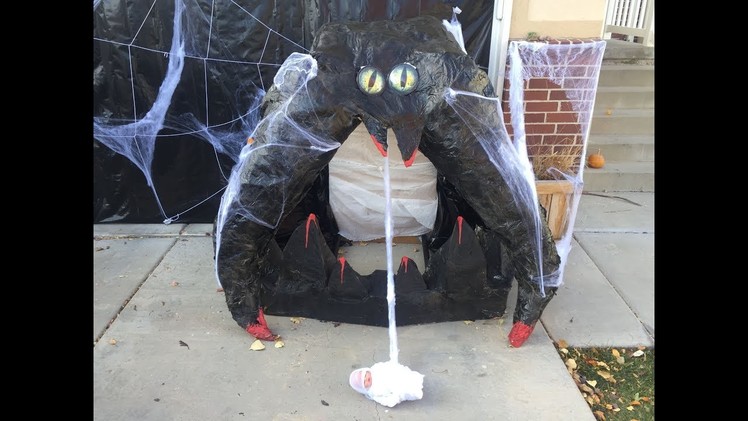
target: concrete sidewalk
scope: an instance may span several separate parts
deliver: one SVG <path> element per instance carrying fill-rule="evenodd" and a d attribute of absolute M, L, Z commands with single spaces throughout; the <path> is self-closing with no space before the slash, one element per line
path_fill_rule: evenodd
<path fill-rule="evenodd" d="M 211 224 L 135 225 L 94 224 L 94 418 L 98 420 L 207 420 L 258 419 L 279 420 L 470 419 L 493 420 L 595 420 L 552 344 L 562 338 L 572 346 L 654 346 L 654 193 L 610 193 L 606 197 L 583 195 L 575 227 L 575 240 L 565 274 L 565 284 L 549 305 L 531 338 L 519 349 L 511 348 L 507 341 L 516 292 L 511 295 L 505 319 L 397 327 L 401 363 L 424 374 L 424 399 L 387 408 L 365 398 L 348 387 L 347 377 L 353 369 L 389 359 L 388 329 L 303 319 L 296 323 L 289 317 L 267 316 L 268 322 L 275 333 L 281 335 L 286 346 L 277 349 L 268 341 L 264 351 L 250 351 L 253 339 L 233 321 L 213 274 Z M 357 250 L 353 247 L 346 255 L 353 264 Z M 376 247 L 370 243 L 365 253 L 372 255 Z"/>

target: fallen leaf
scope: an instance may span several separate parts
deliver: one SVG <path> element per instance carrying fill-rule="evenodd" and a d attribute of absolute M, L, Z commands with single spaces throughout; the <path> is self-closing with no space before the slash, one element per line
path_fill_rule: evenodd
<path fill-rule="evenodd" d="M 642 351 L 646 349 L 646 347 L 644 346 L 640 346 L 636 348 L 639 350 L 643 350 Z"/>
<path fill-rule="evenodd" d="M 180 346 L 184 346 L 188 348 L 189 350 L 189 345 L 183 341 L 181 340 L 179 340 L 179 344 Z"/>
<path fill-rule="evenodd" d="M 625 362 L 625 360 L 623 356 L 618 356 L 616 360 L 618 363 L 623 365 Z"/>
<path fill-rule="evenodd" d="M 651 400 L 648 397 L 644 396 L 645 397 L 641 397 L 641 400 L 645 402 L 649 402 Z"/>
<path fill-rule="evenodd" d="M 642 404 L 640 402 L 635 400 L 635 401 L 630 402 L 630 405 L 633 406 L 638 406 Z"/>
<path fill-rule="evenodd" d="M 635 351 L 632 355 L 634 357 L 638 357 L 643 355 L 645 353 L 641 350 L 639 350 Z"/>
<path fill-rule="evenodd" d="M 633 411 L 634 407 L 633 409 L 633 406 L 627 406 L 626 409 L 630 411 Z"/>
<path fill-rule="evenodd" d="M 295 324 L 299 324 L 301 322 L 301 318 L 296 317 L 292 317 L 291 316 L 290 321 Z"/>
<path fill-rule="evenodd" d="M 637 419 L 632 419 L 629 421 L 640 421 Z"/>
<path fill-rule="evenodd" d="M 263 350 L 265 349 L 265 345 L 263 344 L 261 340 L 257 339 L 251 344 L 250 349 L 254 351 Z"/>
<path fill-rule="evenodd" d="M 560 339 L 557 343 L 559 348 L 566 348 L 568 347 L 568 343 L 563 339 Z"/>
<path fill-rule="evenodd" d="M 109 340 L 109 344 L 111 345 L 115 345 L 117 344 L 117 340 L 112 338 L 112 339 Z"/>
<path fill-rule="evenodd" d="M 597 362 L 597 366 L 602 366 L 609 370 L 610 370 L 610 368 L 605 362 L 599 361 Z"/>
<path fill-rule="evenodd" d="M 179 285 L 180 284 L 176 281 L 172 281 L 170 284 L 170 286 L 175 287 Z"/>
<path fill-rule="evenodd" d="M 610 382 L 616 383 L 615 382 L 615 380 L 610 372 L 601 370 L 598 370 L 597 373 L 599 375 L 604 379 Z"/>
<path fill-rule="evenodd" d="M 275 348 L 280 348 L 284 347 L 285 344 L 284 343 L 282 340 L 276 340 L 275 343 Z"/>
<path fill-rule="evenodd" d="M 597 381 L 593 380 L 588 380 L 587 383 L 588 384 L 593 387 L 596 387 Z"/>
<path fill-rule="evenodd" d="M 612 410 L 615 412 L 619 412 L 620 410 L 620 408 L 616 407 L 615 406 Z"/>
<path fill-rule="evenodd" d="M 598 410 L 599 411 L 594 411 L 593 414 L 598 421 L 607 421 L 603 412 Z"/>
<path fill-rule="evenodd" d="M 586 384 L 583 384 L 579 385 L 580 390 L 581 390 L 590 394 L 592 394 L 594 393 L 593 389 L 586 385 Z"/>
<path fill-rule="evenodd" d="M 613 114 L 613 111 L 611 109 L 607 109 L 605 113 L 609 116 Z"/>
<path fill-rule="evenodd" d="M 620 353 L 619 352 L 617 349 L 612 349 L 612 351 L 611 351 L 614 357 L 616 357 L 616 358 L 620 357 Z"/>
<path fill-rule="evenodd" d="M 329 406 L 329 402 L 328 404 L 325 400 L 321 400 L 322 405 L 327 406 Z"/>
<path fill-rule="evenodd" d="M 568 355 L 568 349 L 564 348 L 561 348 L 560 351 L 561 352 L 566 355 Z"/>
<path fill-rule="evenodd" d="M 589 405 L 594 405 L 594 400 L 590 397 L 589 396 L 584 399 L 588 402 Z"/>
<path fill-rule="evenodd" d="M 593 394 L 592 397 L 596 404 L 600 404 L 601 402 L 600 397 L 595 394 Z"/>
<path fill-rule="evenodd" d="M 566 365 L 567 367 L 573 370 L 577 368 L 577 364 L 575 360 L 573 358 L 569 358 L 568 360 L 567 358 Z"/>
<path fill-rule="evenodd" d="M 613 407 L 611 404 L 607 404 L 605 405 L 606 409 L 610 410 L 614 408 Z"/>
<path fill-rule="evenodd" d="M 464 320 L 463 322 L 467 325 L 469 325 L 473 323 L 474 323 L 474 321 L 468 320 Z"/>
<path fill-rule="evenodd" d="M 585 362 L 589 365 L 594 367 L 598 365 L 597 362 L 598 364 L 597 360 L 591 358 L 587 358 L 586 360 L 585 358 Z"/>

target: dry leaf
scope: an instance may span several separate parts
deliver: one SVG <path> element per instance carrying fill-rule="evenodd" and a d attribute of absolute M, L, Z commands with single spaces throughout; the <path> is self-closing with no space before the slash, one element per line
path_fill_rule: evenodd
<path fill-rule="evenodd" d="M 265 345 L 263 344 L 261 340 L 257 339 L 251 344 L 250 349 L 254 351 L 263 350 L 265 349 Z"/>
<path fill-rule="evenodd" d="M 640 421 L 637 419 L 632 419 L 629 421 Z"/>
<path fill-rule="evenodd" d="M 650 399 L 648 397 L 644 396 L 645 397 L 641 397 L 641 400 L 645 402 L 649 402 Z"/>
<path fill-rule="evenodd" d="M 645 353 L 642 350 L 638 350 L 631 355 L 634 357 L 638 357 L 643 355 Z"/>
<path fill-rule="evenodd" d="M 601 402 L 600 397 L 595 394 L 593 394 L 592 397 L 596 404 L 600 404 Z"/>
<path fill-rule="evenodd" d="M 557 343 L 559 348 L 566 348 L 568 347 L 568 343 L 563 339 L 560 339 Z"/>
<path fill-rule="evenodd" d="M 606 409 L 610 410 L 614 408 L 613 407 L 611 404 L 607 404 L 605 405 Z"/>
<path fill-rule="evenodd" d="M 468 320 L 464 320 L 464 322 L 463 320 L 464 324 L 469 325 L 473 323 L 474 323 L 474 321 Z"/>
<path fill-rule="evenodd" d="M 605 113 L 609 116 L 613 114 L 613 111 L 611 109 L 607 109 Z"/>
<path fill-rule="evenodd" d="M 603 412 L 598 410 L 599 411 L 594 411 L 593 414 L 598 421 L 607 421 Z"/>
<path fill-rule="evenodd" d="M 275 348 L 280 348 L 284 347 L 285 344 L 284 343 L 282 340 L 276 340 L 275 343 Z"/>
<path fill-rule="evenodd" d="M 564 348 L 561 348 L 560 351 L 561 352 L 565 354 L 566 355 L 568 355 L 568 349 Z"/>
<path fill-rule="evenodd" d="M 566 365 L 567 367 L 573 370 L 577 368 L 577 364 L 575 360 L 571 358 L 569 358 L 568 360 L 567 358 Z"/>
<path fill-rule="evenodd" d="M 626 409 L 630 411 L 633 411 L 634 407 L 633 409 L 633 406 L 627 406 Z"/>
<path fill-rule="evenodd" d="M 588 402 L 589 405 L 594 405 L 594 400 L 590 397 L 589 396 L 584 399 Z"/>
<path fill-rule="evenodd" d="M 620 410 L 620 408 L 616 407 L 615 406 L 612 410 L 615 412 L 619 412 Z"/>
<path fill-rule="evenodd" d="M 632 406 L 637 406 L 642 404 L 640 402 L 635 400 L 635 401 L 630 402 L 631 407 Z"/>
<path fill-rule="evenodd" d="M 617 349 L 612 349 L 612 351 L 611 351 L 614 357 L 616 357 L 616 358 L 620 357 L 620 353 L 619 352 Z"/>
<path fill-rule="evenodd" d="M 110 345 L 115 345 L 117 344 L 117 340 L 115 339 L 110 339 L 109 342 Z"/>
<path fill-rule="evenodd" d="M 616 360 L 618 363 L 623 365 L 625 362 L 625 360 L 623 356 L 618 356 Z"/>
<path fill-rule="evenodd" d="M 598 376 L 599 375 L 604 379 L 610 381 L 611 381 L 612 377 L 611 373 L 607 371 L 599 370 L 597 372 Z"/>
<path fill-rule="evenodd" d="M 609 370 L 610 370 L 610 368 L 605 362 L 599 361 L 597 362 L 597 366 L 602 366 Z"/>
<path fill-rule="evenodd" d="M 290 321 L 295 324 L 299 324 L 301 322 L 301 318 L 296 317 L 292 317 L 291 316 Z"/>
<path fill-rule="evenodd" d="M 593 387 L 596 387 L 597 381 L 593 380 L 588 380 L 587 383 L 588 384 Z"/>
<path fill-rule="evenodd" d="M 172 281 L 170 284 L 170 286 L 175 287 L 179 285 L 180 284 L 176 281 Z"/>
<path fill-rule="evenodd" d="M 592 394 L 594 393 L 593 389 L 588 386 L 584 384 L 580 384 L 582 385 L 579 385 L 580 390 L 581 390 L 590 394 Z"/>

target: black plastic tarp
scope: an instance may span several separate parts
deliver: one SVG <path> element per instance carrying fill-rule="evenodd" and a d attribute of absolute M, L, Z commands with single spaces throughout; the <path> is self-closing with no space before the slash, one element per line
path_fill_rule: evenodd
<path fill-rule="evenodd" d="M 464 11 L 459 15 L 468 54 L 481 66 L 488 67 L 493 0 L 459 1 L 427 0 L 352 1 L 348 0 L 315 1 L 217 0 L 186 1 L 182 22 L 185 51 L 184 66 L 169 106 L 164 124 L 155 141 L 150 167 L 154 190 L 149 186 L 144 172 L 130 160 L 94 138 L 94 222 L 159 223 L 167 216 L 181 222 L 213 222 L 234 158 L 215 149 L 215 144 L 247 129 L 246 112 L 261 92 L 268 89 L 280 64 L 293 52 L 306 52 L 310 47 L 317 29 L 326 22 L 396 20 L 427 14 L 450 20 L 453 5 Z M 139 121 L 147 118 L 168 71 L 174 24 L 174 0 L 139 1 L 103 0 L 94 7 L 94 118 L 111 124 Z M 213 129 L 200 137 L 192 121 L 198 121 Z M 139 159 L 148 154 L 136 146 L 132 153 Z"/>

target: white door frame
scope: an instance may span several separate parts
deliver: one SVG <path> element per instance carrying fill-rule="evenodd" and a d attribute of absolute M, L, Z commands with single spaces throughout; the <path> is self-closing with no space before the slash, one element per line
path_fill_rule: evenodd
<path fill-rule="evenodd" d="M 501 96 L 503 90 L 506 66 L 508 44 L 513 5 L 513 0 L 494 0 L 494 11 L 492 21 L 492 25 L 491 40 L 489 58 L 488 75 L 494 87 L 497 96 Z"/>

